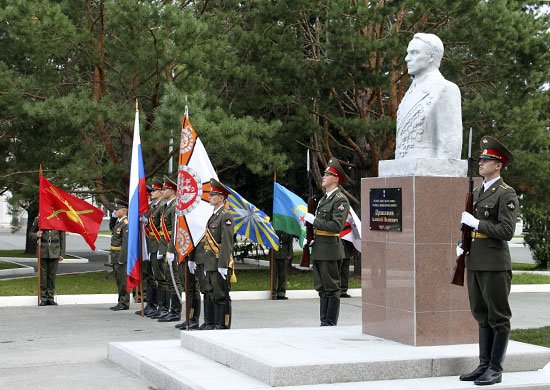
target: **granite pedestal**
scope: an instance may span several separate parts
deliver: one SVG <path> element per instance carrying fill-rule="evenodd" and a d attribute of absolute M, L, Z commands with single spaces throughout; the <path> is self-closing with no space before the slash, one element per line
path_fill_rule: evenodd
<path fill-rule="evenodd" d="M 395 177 L 362 178 L 362 275 L 363 333 L 416 346 L 450 345 L 477 342 L 477 325 L 470 314 L 467 288 L 450 284 L 456 260 L 455 248 L 461 237 L 460 216 L 463 210 L 468 181 L 466 177 L 403 176 Z M 369 203 L 371 189 L 400 188 L 402 196 L 402 231 L 383 231 L 370 229 L 370 212 Z"/>

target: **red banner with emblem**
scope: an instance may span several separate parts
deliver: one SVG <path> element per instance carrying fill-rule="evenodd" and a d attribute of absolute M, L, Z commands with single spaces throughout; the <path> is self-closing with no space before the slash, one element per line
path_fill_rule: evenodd
<path fill-rule="evenodd" d="M 92 250 L 95 250 L 95 244 L 104 212 L 100 209 L 79 198 L 68 193 L 56 187 L 41 175 L 39 176 L 39 229 L 57 230 L 76 233 L 81 235 L 88 244 Z"/>
<path fill-rule="evenodd" d="M 182 125 L 179 157 L 178 164 L 175 244 L 179 262 L 183 261 L 191 252 L 204 236 L 207 223 L 213 211 L 213 207 L 209 203 L 210 178 L 218 179 L 205 148 L 189 120 L 187 107 L 186 107 Z"/>

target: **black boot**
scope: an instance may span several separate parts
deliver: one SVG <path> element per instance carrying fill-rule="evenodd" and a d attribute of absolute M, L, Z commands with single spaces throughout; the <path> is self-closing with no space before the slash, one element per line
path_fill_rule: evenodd
<path fill-rule="evenodd" d="M 199 329 L 199 323 L 201 304 L 201 299 L 200 292 L 195 292 L 197 293 L 191 295 L 190 299 L 189 328 L 187 326 L 187 320 L 182 323 L 175 326 L 177 329 L 186 330 L 187 328 L 190 330 L 195 330 Z"/>
<path fill-rule="evenodd" d="M 473 382 L 476 385 L 490 385 L 502 382 L 502 375 L 503 369 L 502 364 L 506 351 L 508 342 L 509 332 L 508 330 L 503 330 L 501 331 L 495 331 L 494 335 L 491 358 L 489 366 L 483 374 Z"/>
<path fill-rule="evenodd" d="M 206 293 L 204 296 L 204 322 L 201 326 L 200 324 L 199 330 L 211 330 L 215 328 L 215 321 L 214 304 L 210 298 Z"/>
<path fill-rule="evenodd" d="M 213 309 L 214 315 L 214 329 L 221 329 L 221 324 L 222 320 L 221 319 L 222 315 L 221 312 L 221 308 L 219 304 L 214 303 L 214 311 Z"/>
<path fill-rule="evenodd" d="M 177 294 L 173 292 L 170 296 L 171 304 L 170 310 L 168 314 L 159 318 L 157 322 L 170 322 L 179 321 L 181 317 L 181 310 L 182 306 Z"/>
<path fill-rule="evenodd" d="M 328 299 L 327 297 L 324 297 L 320 298 L 320 322 L 321 322 L 320 326 L 327 326 L 327 313 L 328 303 Z"/>
<path fill-rule="evenodd" d="M 491 354 L 493 342 L 493 331 L 490 326 L 486 325 L 487 326 L 479 326 L 479 364 L 477 368 L 470 373 L 461 375 L 459 378 L 462 381 L 474 381 L 480 377 L 486 370 L 488 368 L 491 357 Z"/>
<path fill-rule="evenodd" d="M 340 306 L 340 301 L 339 297 L 329 297 L 328 300 L 328 305 L 326 313 L 326 322 L 328 326 L 336 326 L 338 321 Z"/>
<path fill-rule="evenodd" d="M 152 286 L 146 289 L 146 305 L 144 311 L 144 315 L 147 316 L 151 315 L 156 312 L 157 308 L 156 300 L 157 288 Z"/>
<path fill-rule="evenodd" d="M 216 322 L 216 329 L 230 329 L 231 325 L 231 302 L 226 303 L 228 304 L 224 304 L 216 305 L 218 312 L 219 310 L 218 316 Z"/>
<path fill-rule="evenodd" d="M 168 314 L 169 310 L 170 299 L 170 295 L 168 290 L 161 288 L 159 288 L 159 304 L 156 313 L 150 316 L 150 318 L 155 319 L 157 319 L 162 317 Z"/>

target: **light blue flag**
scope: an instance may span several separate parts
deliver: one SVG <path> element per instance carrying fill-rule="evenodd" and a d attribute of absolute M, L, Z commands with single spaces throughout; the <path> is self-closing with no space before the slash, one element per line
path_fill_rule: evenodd
<path fill-rule="evenodd" d="M 274 228 L 269 221 L 271 220 L 264 212 L 249 202 L 226 184 L 223 184 L 229 189 L 229 194 L 227 198 L 230 213 L 232 214 L 234 221 L 235 233 L 245 236 L 251 240 L 267 248 L 272 248 L 277 252 L 279 249 L 279 240 Z"/>

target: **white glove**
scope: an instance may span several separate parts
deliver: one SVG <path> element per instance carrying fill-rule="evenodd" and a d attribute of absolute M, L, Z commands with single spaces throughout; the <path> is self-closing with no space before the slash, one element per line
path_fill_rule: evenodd
<path fill-rule="evenodd" d="M 227 276 L 227 268 L 218 268 L 218 271 L 224 280 L 226 280 Z"/>
<path fill-rule="evenodd" d="M 148 222 L 148 218 L 145 216 L 140 216 L 140 222 L 145 223 L 143 224 L 147 224 Z"/>
<path fill-rule="evenodd" d="M 188 264 L 189 269 L 190 273 L 194 275 L 195 273 L 196 267 L 196 263 L 193 261 L 189 261 Z"/>
<path fill-rule="evenodd" d="M 162 260 L 164 257 L 164 255 L 158 254 L 157 255 L 157 260 Z"/>
<path fill-rule="evenodd" d="M 480 221 L 467 212 L 463 212 L 462 214 L 461 223 L 467 225 L 476 230 L 477 230 L 479 225 Z"/>
<path fill-rule="evenodd" d="M 457 257 L 460 257 L 464 252 L 464 251 L 460 244 L 456 246 L 456 253 Z"/>
<path fill-rule="evenodd" d="M 315 217 L 314 215 L 310 213 L 306 213 L 304 216 L 305 221 L 311 224 L 313 224 Z"/>
<path fill-rule="evenodd" d="M 167 251 L 166 256 L 167 261 L 172 262 L 174 259 L 174 253 L 168 252 Z"/>

